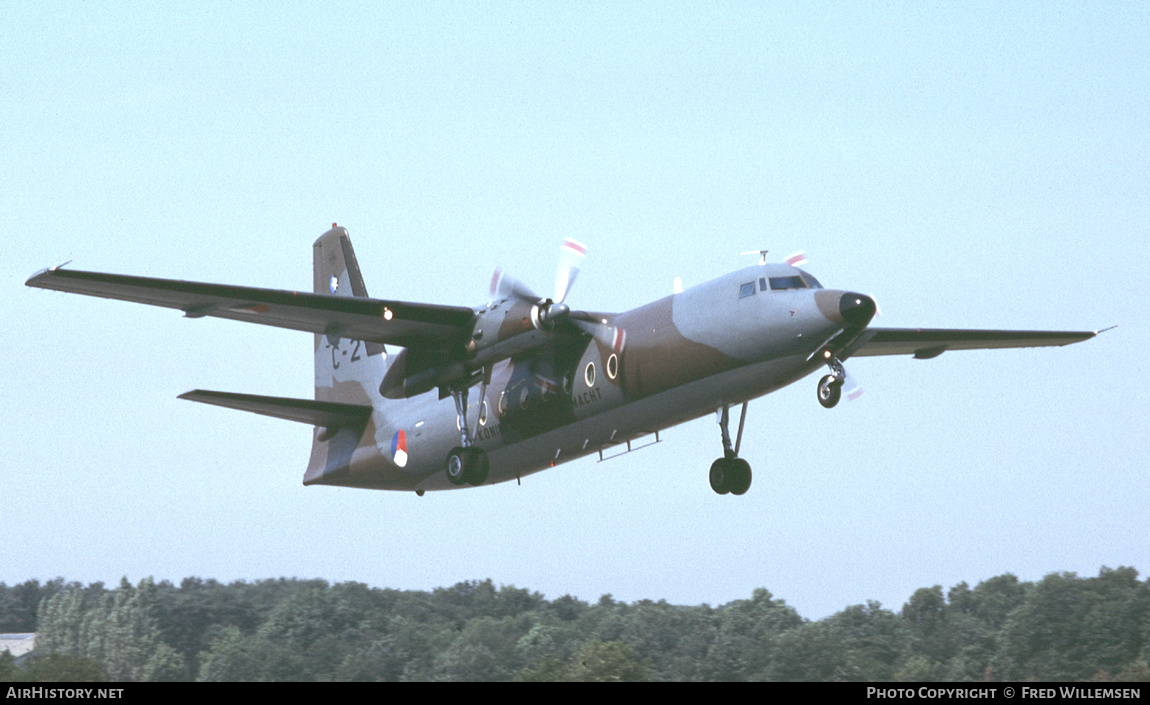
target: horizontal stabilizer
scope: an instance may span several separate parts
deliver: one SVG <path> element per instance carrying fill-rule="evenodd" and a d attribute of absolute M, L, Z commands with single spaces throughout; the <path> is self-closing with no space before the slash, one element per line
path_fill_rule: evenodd
<path fill-rule="evenodd" d="M 328 428 L 363 427 L 372 414 L 371 406 L 301 399 L 276 397 L 202 390 L 195 390 L 182 394 L 178 398 L 205 403 Z"/>

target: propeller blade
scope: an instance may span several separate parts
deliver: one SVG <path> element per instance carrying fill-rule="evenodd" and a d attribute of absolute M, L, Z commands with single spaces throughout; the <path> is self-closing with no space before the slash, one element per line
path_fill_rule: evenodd
<path fill-rule="evenodd" d="M 785 264 L 796 267 L 806 263 L 808 259 L 805 253 L 800 251 L 801 252 L 795 252 L 783 260 Z"/>
<path fill-rule="evenodd" d="M 572 312 L 569 321 L 581 330 L 591 335 L 600 344 L 611 349 L 617 354 L 621 354 L 625 346 L 626 334 L 624 329 L 605 323 L 587 316 L 581 312 Z"/>
<path fill-rule="evenodd" d="M 495 269 L 491 283 L 491 295 L 501 297 L 512 297 L 532 303 L 543 301 L 532 289 L 519 280 L 507 274 L 500 269 Z"/>
<path fill-rule="evenodd" d="M 574 239 L 568 239 L 562 244 L 556 275 L 554 301 L 560 303 L 564 301 L 579 272 L 579 266 L 587 254 L 587 247 Z"/>
<path fill-rule="evenodd" d="M 573 313 L 564 301 L 579 271 L 579 265 L 586 256 L 586 245 L 569 238 L 562 245 L 557 269 L 555 299 L 542 299 L 529 286 L 505 273 L 501 268 L 495 270 L 490 287 L 492 297 L 512 297 L 533 305 L 532 319 L 537 325 L 550 330 L 561 330 Z M 584 324 L 592 327 L 597 324 L 597 320 L 588 314 L 577 312 Z M 577 324 L 578 328 L 595 336 L 596 332 L 594 328 L 585 328 Z M 568 328 L 566 332 L 575 332 Z"/>
<path fill-rule="evenodd" d="M 853 401 L 857 399 L 862 395 L 864 391 L 859 381 L 844 369 L 845 378 L 842 389 L 842 392 L 848 401 Z"/>

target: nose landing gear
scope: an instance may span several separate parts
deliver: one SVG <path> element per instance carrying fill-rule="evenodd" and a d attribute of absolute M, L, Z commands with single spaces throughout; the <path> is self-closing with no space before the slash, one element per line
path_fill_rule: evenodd
<path fill-rule="evenodd" d="M 841 362 L 833 356 L 828 359 L 827 364 L 832 373 L 823 377 L 818 383 L 817 392 L 819 403 L 825 408 L 832 408 L 838 403 L 841 397 L 841 391 L 846 378 L 846 374 Z"/>
<path fill-rule="evenodd" d="M 748 403 L 744 402 L 742 407 L 740 421 L 735 445 L 732 447 L 729 431 L 729 407 L 725 403 L 718 411 L 724 451 L 724 457 L 717 459 L 710 468 L 709 479 L 712 489 L 720 495 L 725 494 L 742 495 L 749 489 L 752 479 L 750 464 L 738 456 Z"/>
<path fill-rule="evenodd" d="M 829 409 L 835 406 L 841 398 L 842 381 L 833 375 L 826 375 L 820 381 L 818 385 L 817 392 L 818 400 L 822 406 Z"/>

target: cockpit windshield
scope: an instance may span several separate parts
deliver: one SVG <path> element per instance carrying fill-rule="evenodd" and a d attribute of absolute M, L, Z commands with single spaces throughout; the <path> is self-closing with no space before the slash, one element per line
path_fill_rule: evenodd
<path fill-rule="evenodd" d="M 824 288 L 814 276 L 810 274 L 803 270 L 799 270 L 802 276 L 807 283 L 808 287 L 815 289 L 820 289 Z"/>
<path fill-rule="evenodd" d="M 823 289 L 822 285 L 816 278 L 805 271 L 792 268 L 778 268 L 774 269 L 784 276 L 760 277 L 758 283 L 758 292 L 810 289 Z M 739 295 L 740 299 L 756 294 L 755 281 L 740 284 Z M 797 272 L 797 274 L 787 274 L 787 272 Z"/>
<path fill-rule="evenodd" d="M 808 289 L 806 288 L 819 289 L 823 288 L 816 278 L 802 270 L 798 270 L 801 274 L 792 276 L 769 277 L 769 281 L 770 290 Z M 765 290 L 766 286 L 762 286 L 763 282 L 761 282 L 761 288 Z"/>
<path fill-rule="evenodd" d="M 773 277 L 769 278 L 769 282 L 771 290 L 803 289 L 807 287 L 806 282 L 799 276 L 787 276 L 785 277 Z"/>

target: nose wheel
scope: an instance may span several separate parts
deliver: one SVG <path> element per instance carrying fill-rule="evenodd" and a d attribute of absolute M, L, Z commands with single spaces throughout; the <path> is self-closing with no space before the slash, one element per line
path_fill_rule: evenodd
<path fill-rule="evenodd" d="M 725 494 L 742 495 L 749 489 L 752 478 L 751 468 L 748 462 L 738 457 L 747 409 L 747 402 L 743 403 L 736 442 L 732 448 L 729 430 L 729 408 L 724 404 L 719 410 L 719 421 L 724 449 L 724 457 L 717 459 L 710 468 L 709 477 L 711 488 L 720 495 Z"/>
<path fill-rule="evenodd" d="M 843 384 L 842 380 L 832 375 L 826 375 L 820 381 L 818 385 L 817 392 L 818 400 L 822 406 L 829 409 L 835 406 L 839 401 L 841 397 L 841 391 Z"/>
<path fill-rule="evenodd" d="M 843 385 L 846 379 L 846 372 L 840 360 L 833 356 L 826 361 L 831 373 L 820 379 L 817 389 L 818 402 L 825 408 L 832 408 L 839 402 Z"/>

